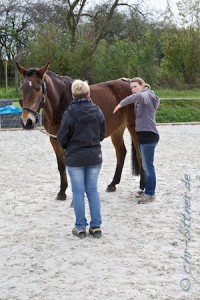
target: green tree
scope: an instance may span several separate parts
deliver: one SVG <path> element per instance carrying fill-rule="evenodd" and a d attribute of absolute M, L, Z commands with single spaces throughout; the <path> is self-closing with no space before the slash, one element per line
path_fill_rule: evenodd
<path fill-rule="evenodd" d="M 180 22 L 179 26 L 169 26 L 168 22 L 162 35 L 162 40 L 164 57 L 162 67 L 168 70 L 171 74 L 175 74 L 178 78 L 186 83 L 191 84 L 196 83 L 199 76 L 200 64 L 200 31 L 199 22 L 199 6 L 197 5 L 197 1 L 185 0 L 178 3 L 179 14 L 180 18 Z"/>
<path fill-rule="evenodd" d="M 123 40 L 117 39 L 111 44 L 105 41 L 107 40 L 102 40 L 99 44 L 95 53 L 93 61 L 94 65 L 94 81 L 98 82 L 107 80 L 116 79 L 123 76 L 128 77 L 132 77 L 137 71 L 137 57 L 136 53 L 135 46 L 130 40 Z"/>
<path fill-rule="evenodd" d="M 34 39 L 29 42 L 27 46 L 30 49 L 29 54 L 23 57 L 23 64 L 28 67 L 33 66 L 40 67 L 45 64 L 49 62 L 50 64 L 50 68 L 55 72 L 61 74 L 65 74 L 67 69 L 68 69 L 69 63 L 68 50 L 69 52 L 69 36 L 58 31 L 54 23 L 48 23 L 43 26 L 35 31 Z"/>

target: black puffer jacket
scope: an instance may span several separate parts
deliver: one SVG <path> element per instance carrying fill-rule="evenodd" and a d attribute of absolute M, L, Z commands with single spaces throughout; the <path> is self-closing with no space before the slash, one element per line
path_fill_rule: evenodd
<path fill-rule="evenodd" d="M 95 165 L 102 163 L 102 157 L 100 141 L 104 140 L 105 132 L 105 120 L 102 112 L 100 108 L 94 104 L 90 98 L 84 98 L 72 102 L 68 108 L 64 113 L 62 118 L 60 127 L 57 136 L 58 141 L 65 150 L 65 164 L 68 166 L 75 167 Z"/>

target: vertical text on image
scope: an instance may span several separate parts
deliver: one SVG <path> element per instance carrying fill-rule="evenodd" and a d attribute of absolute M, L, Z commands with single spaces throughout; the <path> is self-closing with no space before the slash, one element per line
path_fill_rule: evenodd
<path fill-rule="evenodd" d="M 190 277 L 189 277 L 191 273 L 191 263 L 192 257 L 189 251 L 189 243 L 191 240 L 191 179 L 190 175 L 186 174 L 185 174 L 183 178 L 180 180 L 183 182 L 184 186 L 184 203 L 183 210 L 184 210 L 181 214 L 181 229 L 180 231 L 183 236 L 184 240 L 184 251 L 182 256 L 181 256 L 183 264 L 184 276 L 184 277 L 180 282 L 181 289 L 185 291 L 189 291 L 191 287 Z"/>

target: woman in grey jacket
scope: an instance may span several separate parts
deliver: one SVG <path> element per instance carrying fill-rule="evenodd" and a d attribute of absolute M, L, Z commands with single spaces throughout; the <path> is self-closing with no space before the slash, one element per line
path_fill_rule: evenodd
<path fill-rule="evenodd" d="M 154 164 L 154 155 L 156 146 L 159 140 L 159 134 L 156 125 L 155 114 L 160 102 L 159 99 L 145 82 L 142 78 L 136 77 L 130 80 L 126 78 L 121 78 L 130 82 L 130 86 L 133 94 L 127 97 L 120 102 L 114 109 L 113 113 L 117 113 L 117 110 L 126 105 L 134 103 L 135 119 L 135 129 L 137 133 L 140 153 L 141 154 L 142 164 L 145 174 L 145 191 L 139 191 L 136 197 L 140 198 L 138 202 L 139 204 L 143 204 L 151 202 L 155 200 L 156 176 Z"/>

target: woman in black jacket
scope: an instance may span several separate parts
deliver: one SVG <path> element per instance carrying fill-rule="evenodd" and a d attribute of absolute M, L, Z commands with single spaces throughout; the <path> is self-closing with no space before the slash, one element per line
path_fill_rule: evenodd
<path fill-rule="evenodd" d="M 94 104 L 90 96 L 90 90 L 87 82 L 79 80 L 75 80 L 72 85 L 71 90 L 72 88 L 73 101 L 63 115 L 57 137 L 59 143 L 65 150 L 65 161 L 68 173 L 70 177 L 72 188 L 74 209 L 76 219 L 75 226 L 72 231 L 73 235 L 77 236 L 80 238 L 86 237 L 86 231 L 87 221 L 85 215 L 85 211 L 84 194 L 86 193 L 88 199 L 91 219 L 89 231 L 91 235 L 96 238 L 101 237 L 101 205 L 97 185 L 99 175 L 102 163 L 102 155 L 100 142 L 104 139 L 105 131 L 105 122 L 103 114 L 100 108 Z"/>

